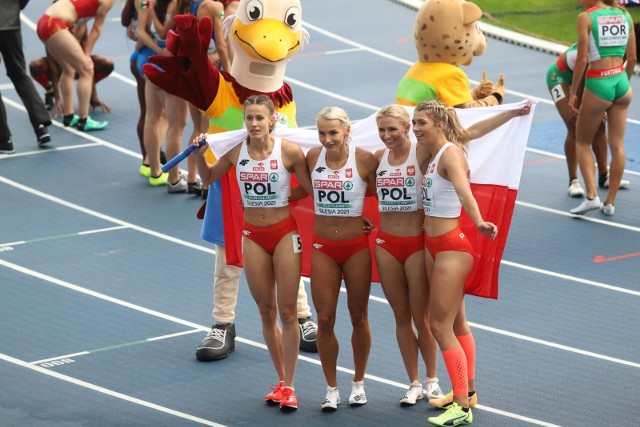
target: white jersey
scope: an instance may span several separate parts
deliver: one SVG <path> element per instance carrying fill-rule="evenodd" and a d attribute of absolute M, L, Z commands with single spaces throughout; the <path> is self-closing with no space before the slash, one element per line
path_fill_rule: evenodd
<path fill-rule="evenodd" d="M 353 217 L 362 216 L 367 183 L 359 176 L 356 163 L 355 146 L 349 146 L 349 156 L 345 165 L 338 170 L 330 169 L 326 163 L 326 149 L 322 148 L 316 164 L 311 174 L 315 211 L 316 215 L 330 216 Z"/>
<path fill-rule="evenodd" d="M 244 206 L 249 207 L 271 208 L 287 206 L 289 204 L 291 173 L 284 167 L 282 159 L 281 138 L 276 137 L 271 155 L 266 160 L 253 160 L 248 153 L 245 139 L 242 143 L 236 167 L 236 175 Z"/>
<path fill-rule="evenodd" d="M 426 216 L 445 218 L 456 218 L 460 216 L 462 206 L 452 183 L 438 174 L 438 163 L 442 155 L 446 149 L 454 145 L 453 143 L 447 141 L 429 164 L 422 180 L 423 203 L 424 211 Z"/>
<path fill-rule="evenodd" d="M 388 158 L 390 153 L 390 149 L 385 149 L 379 164 L 376 175 L 376 184 L 379 210 L 381 213 L 388 212 L 414 212 L 418 210 L 418 202 L 422 196 L 420 187 L 422 180 L 422 175 L 419 168 L 416 153 L 416 143 L 412 142 L 409 154 L 404 163 L 398 166 L 393 166 L 389 164 Z"/>

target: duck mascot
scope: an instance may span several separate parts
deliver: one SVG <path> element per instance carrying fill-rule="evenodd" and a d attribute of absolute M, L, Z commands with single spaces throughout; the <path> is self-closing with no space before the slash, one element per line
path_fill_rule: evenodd
<path fill-rule="evenodd" d="M 291 56 L 303 48 L 309 36 L 302 26 L 300 0 L 240 0 L 235 14 L 226 17 L 223 26 L 234 57 L 230 70 L 224 71 L 216 69 L 208 59 L 207 52 L 212 32 L 212 21 L 204 17 L 200 22 L 192 15 L 179 15 L 175 17 L 176 27 L 167 37 L 167 48 L 174 56 L 153 56 L 143 70 L 149 80 L 166 91 L 188 101 L 209 117 L 208 133 L 213 134 L 240 129 L 244 127 L 243 103 L 250 95 L 261 94 L 269 96 L 274 102 L 277 118 L 276 127 L 296 127 L 296 108 L 291 88 L 284 80 L 286 65 Z M 232 231 L 240 228 L 243 216 L 240 196 L 234 170 L 210 186 L 204 213 L 202 207 L 197 215 L 204 219 L 201 238 L 217 245 L 225 246 L 228 265 L 241 265 L 241 243 Z M 228 280 L 224 290 L 217 289 L 224 284 L 215 284 L 214 305 L 218 305 L 216 300 L 220 294 L 237 299 L 238 283 Z M 206 159 L 211 163 L 216 159 L 209 149 Z M 301 282 L 299 300 L 307 297 Z M 315 340 L 312 348 L 306 351 L 315 351 Z"/>
<path fill-rule="evenodd" d="M 418 55 L 418 59 L 401 80 L 397 88 L 396 103 L 408 106 L 414 106 L 425 100 L 438 99 L 450 107 L 465 108 L 492 106 L 501 104 L 505 94 L 504 78 L 501 74 L 497 85 L 489 81 L 484 73 L 479 85 L 471 90 L 469 79 L 461 67 L 471 64 L 473 57 L 482 55 L 486 47 L 486 39 L 477 24 L 482 15 L 482 11 L 476 4 L 461 0 L 425 0 L 418 12 L 414 28 L 414 39 Z"/>

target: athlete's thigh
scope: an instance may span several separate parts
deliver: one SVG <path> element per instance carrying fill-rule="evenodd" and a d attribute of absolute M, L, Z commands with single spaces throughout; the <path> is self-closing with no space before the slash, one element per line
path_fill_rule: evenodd
<path fill-rule="evenodd" d="M 577 120 L 576 137 L 578 141 L 592 141 L 602 121 L 603 114 L 611 105 L 611 103 L 599 97 L 589 90 L 585 89 Z"/>
<path fill-rule="evenodd" d="M 51 36 L 47 41 L 45 45 L 48 51 L 61 66 L 64 69 L 70 67 L 77 71 L 81 70 L 84 66 L 86 60 L 82 47 L 71 33 L 67 30 L 60 30 Z"/>
<path fill-rule="evenodd" d="M 613 147 L 624 144 L 624 140 L 627 124 L 627 117 L 628 109 L 632 99 L 632 91 L 631 87 L 625 95 L 615 100 L 607 112 L 608 122 L 608 142 Z"/>
<path fill-rule="evenodd" d="M 275 278 L 273 266 L 272 256 L 256 243 L 249 239 L 243 237 L 243 247 L 242 251 L 243 265 L 247 282 L 251 293 L 255 301 L 259 303 L 272 304 L 275 306 Z"/>
<path fill-rule="evenodd" d="M 316 250 L 313 250 L 311 264 L 311 276 L 310 278 L 313 303 L 319 318 L 325 317 L 335 317 L 337 303 L 340 291 L 340 287 L 342 279 L 342 269 L 331 257 Z"/>
<path fill-rule="evenodd" d="M 371 256 L 369 250 L 363 250 L 350 257 L 348 261 L 344 264 L 343 269 L 345 284 L 347 291 L 347 301 L 349 310 L 352 314 L 359 310 L 366 310 L 370 294 L 371 282 Z"/>
<path fill-rule="evenodd" d="M 277 286 L 277 296 L 279 305 L 284 304 L 295 308 L 297 301 L 301 272 L 301 264 L 302 260 L 301 253 L 301 246 L 299 242 L 299 234 L 296 232 L 291 232 L 283 237 L 274 249 L 273 258 L 274 273 Z"/>
<path fill-rule="evenodd" d="M 437 254 L 434 264 L 432 274 L 429 280 L 430 290 L 429 310 L 431 318 L 438 319 L 448 318 L 453 322 L 464 295 L 464 286 L 467 277 L 473 266 L 473 256 L 469 253 L 458 251 L 445 251 Z"/>
<path fill-rule="evenodd" d="M 399 314 L 405 314 L 409 306 L 409 291 L 405 274 L 405 268 L 395 257 L 383 248 L 376 246 L 375 249 L 376 262 L 378 267 L 378 274 L 383 292 L 393 311 Z"/>

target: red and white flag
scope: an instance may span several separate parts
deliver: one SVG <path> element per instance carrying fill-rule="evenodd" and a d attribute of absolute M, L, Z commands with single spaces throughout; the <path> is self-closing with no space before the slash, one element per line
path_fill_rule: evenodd
<path fill-rule="evenodd" d="M 475 248 L 475 264 L 465 287 L 466 294 L 498 299 L 498 276 L 500 264 L 507 240 L 520 180 L 528 138 L 535 108 L 535 102 L 529 115 L 517 117 L 484 136 L 472 141 L 469 146 L 468 161 L 470 169 L 471 188 L 480 208 L 484 220 L 495 223 L 500 230 L 494 241 L 479 233 L 463 208 L 460 226 Z M 241 246 L 242 208 L 239 202 L 241 198 L 235 178 L 235 172 L 231 171 L 223 180 L 223 205 L 227 262 L 234 265 L 241 265 Z M 292 204 L 292 208 L 303 243 L 303 276 L 310 275 L 311 244 L 314 216 L 313 202 L 310 196 Z M 384 147 L 379 138 L 374 113 L 365 119 L 353 124 L 350 143 L 373 152 Z M 498 106 L 455 110 L 464 128 L 502 111 L 522 108 L 528 101 Z M 305 153 L 311 148 L 320 145 L 316 130 L 293 128 L 276 128 L 274 134 L 299 145 Z M 245 139 L 247 134 L 245 130 L 240 130 L 209 135 L 208 142 L 217 158 Z M 365 202 L 364 215 L 376 224 L 379 217 L 376 198 L 368 195 Z M 370 244 L 373 249 L 376 229 L 370 234 Z M 379 281 L 374 259 L 373 281 Z M 414 107 L 405 107 L 411 116 Z"/>

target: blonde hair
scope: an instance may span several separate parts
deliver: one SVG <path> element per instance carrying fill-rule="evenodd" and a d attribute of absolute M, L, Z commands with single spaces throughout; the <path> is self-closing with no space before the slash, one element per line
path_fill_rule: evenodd
<path fill-rule="evenodd" d="M 348 115 L 346 111 L 339 107 L 334 106 L 330 106 L 324 108 L 317 114 L 316 121 L 325 120 L 335 120 L 339 121 L 344 131 L 350 126 L 350 120 Z M 348 143 L 351 139 L 350 134 L 347 139 Z"/>
<path fill-rule="evenodd" d="M 443 123 L 443 130 L 447 140 L 457 145 L 466 152 L 469 139 L 469 135 L 465 128 L 461 125 L 454 108 L 445 106 L 445 104 L 438 100 L 431 100 L 420 103 L 416 106 L 414 112 L 424 111 L 435 123 Z"/>
<path fill-rule="evenodd" d="M 402 124 L 407 125 L 411 123 L 411 119 L 408 113 L 403 107 L 399 105 L 394 104 L 383 107 L 379 110 L 376 115 L 376 121 L 380 119 L 388 117 L 393 118 L 399 120 Z"/>

